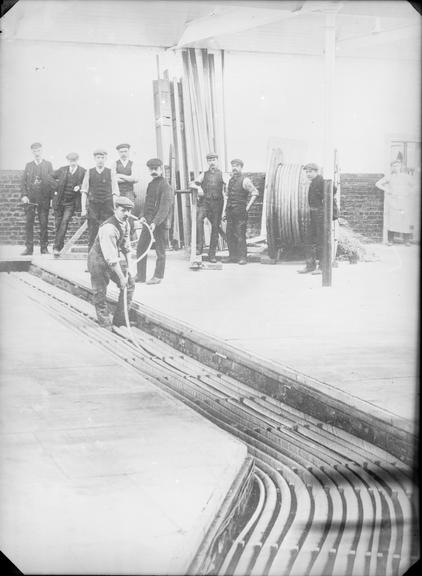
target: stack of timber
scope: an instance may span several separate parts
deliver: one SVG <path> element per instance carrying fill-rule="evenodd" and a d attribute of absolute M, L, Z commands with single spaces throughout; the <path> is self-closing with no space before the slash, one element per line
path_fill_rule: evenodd
<path fill-rule="evenodd" d="M 171 239 L 174 246 L 188 247 L 190 243 L 191 219 L 191 198 L 189 192 L 189 183 L 207 168 L 206 156 L 208 152 L 215 151 L 219 156 L 221 166 L 223 170 L 227 167 L 227 160 L 224 127 L 224 104 L 223 81 L 224 56 L 222 51 L 209 52 L 205 49 L 196 49 L 191 48 L 182 50 L 183 78 L 170 78 L 168 72 L 164 71 L 163 78 L 154 81 L 154 96 L 158 154 L 167 165 L 171 183 L 175 190 L 175 199 L 173 223 L 171 231 Z M 209 238 L 209 230 L 205 230 L 205 238 Z M 220 239 L 220 250 L 224 240 Z"/>

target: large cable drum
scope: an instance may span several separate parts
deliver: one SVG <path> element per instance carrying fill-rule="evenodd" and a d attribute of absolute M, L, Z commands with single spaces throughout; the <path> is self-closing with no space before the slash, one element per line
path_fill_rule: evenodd
<path fill-rule="evenodd" d="M 304 246 L 306 236 L 309 224 L 309 208 L 307 196 L 308 194 L 309 182 L 303 170 L 303 165 L 278 163 L 269 175 L 266 218 L 267 218 L 267 239 L 270 258 L 276 258 L 278 250 L 282 248 L 300 248 Z"/>

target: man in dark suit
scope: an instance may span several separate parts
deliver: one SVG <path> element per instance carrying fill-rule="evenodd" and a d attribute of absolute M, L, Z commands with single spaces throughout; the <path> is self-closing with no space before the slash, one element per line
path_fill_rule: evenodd
<path fill-rule="evenodd" d="M 52 177 L 53 168 L 51 162 L 47 161 L 42 158 L 42 145 L 38 142 L 31 145 L 31 149 L 34 156 L 34 160 L 26 164 L 22 180 L 22 193 L 21 200 L 26 209 L 26 219 L 25 240 L 26 248 L 22 255 L 28 255 L 33 254 L 33 247 L 34 243 L 33 234 L 35 215 L 37 210 L 40 229 L 40 250 L 42 254 L 48 253 L 48 218 L 51 200 L 54 184 Z"/>
<path fill-rule="evenodd" d="M 174 199 L 174 194 L 173 190 L 163 176 L 162 160 L 154 158 L 146 162 L 153 180 L 147 186 L 144 208 L 144 216 L 140 219 L 141 223 L 147 223 L 154 235 L 156 253 L 157 257 L 155 271 L 153 276 L 146 284 L 159 284 L 164 276 L 166 255 L 165 250 L 168 243 L 168 234 Z M 150 238 L 149 232 L 144 225 L 137 246 L 137 257 L 144 253 L 149 244 Z M 145 282 L 146 278 L 146 258 L 144 258 L 137 264 L 137 273 L 136 282 Z"/>
<path fill-rule="evenodd" d="M 318 173 L 319 169 L 318 165 L 314 163 L 309 163 L 304 166 L 304 170 L 310 182 L 308 193 L 308 201 L 310 213 L 310 219 L 305 241 L 305 251 L 306 263 L 305 267 L 297 272 L 301 274 L 314 273 L 322 273 L 321 267 L 323 248 L 324 214 L 324 178 Z M 337 190 L 335 185 L 333 188 L 333 220 L 338 219 L 338 209 L 337 202 L 335 197 Z"/>
<path fill-rule="evenodd" d="M 54 256 L 58 257 L 64 245 L 65 236 L 71 219 L 75 211 L 80 211 L 81 207 L 81 201 L 80 190 L 86 170 L 77 164 L 79 157 L 77 153 L 71 152 L 66 157 L 69 162 L 69 166 L 64 166 L 53 172 L 53 177 L 57 182 L 57 187 L 53 197 L 53 207 L 55 215 L 55 225 L 56 233 L 54 247 Z"/>

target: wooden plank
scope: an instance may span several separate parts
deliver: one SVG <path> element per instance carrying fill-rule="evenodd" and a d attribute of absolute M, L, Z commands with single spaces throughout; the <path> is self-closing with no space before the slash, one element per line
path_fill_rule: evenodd
<path fill-rule="evenodd" d="M 62 257 L 70 252 L 70 251 L 72 247 L 79 239 L 87 229 L 88 224 L 86 219 L 78 230 L 77 230 L 64 246 L 60 253 L 60 257 Z"/>
<path fill-rule="evenodd" d="M 182 188 L 188 188 L 189 177 L 186 139 L 183 103 L 183 90 L 182 81 L 177 84 L 179 97 L 176 101 L 176 111 L 180 118 L 181 160 L 180 184 Z M 182 195 L 180 198 L 180 204 L 182 213 L 183 233 L 183 239 L 185 247 L 189 245 L 190 233 L 190 219 L 189 212 L 190 202 L 189 195 Z"/>

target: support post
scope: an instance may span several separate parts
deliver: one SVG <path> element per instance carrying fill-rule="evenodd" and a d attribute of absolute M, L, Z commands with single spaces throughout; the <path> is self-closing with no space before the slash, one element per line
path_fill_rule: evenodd
<path fill-rule="evenodd" d="M 201 261 L 201 257 L 197 257 L 196 253 L 197 235 L 196 233 L 197 229 L 197 199 L 198 193 L 196 188 L 192 188 L 191 191 L 191 248 L 190 263 L 191 267 L 198 267 Z"/>
<path fill-rule="evenodd" d="M 334 159 L 333 132 L 333 113 L 334 99 L 333 95 L 335 64 L 335 21 L 337 8 L 326 13 L 325 34 L 324 67 L 324 153 L 323 166 L 324 188 L 324 212 L 323 235 L 322 258 L 322 286 L 332 286 L 332 241 L 331 237 L 332 223 L 333 201 Z"/>

